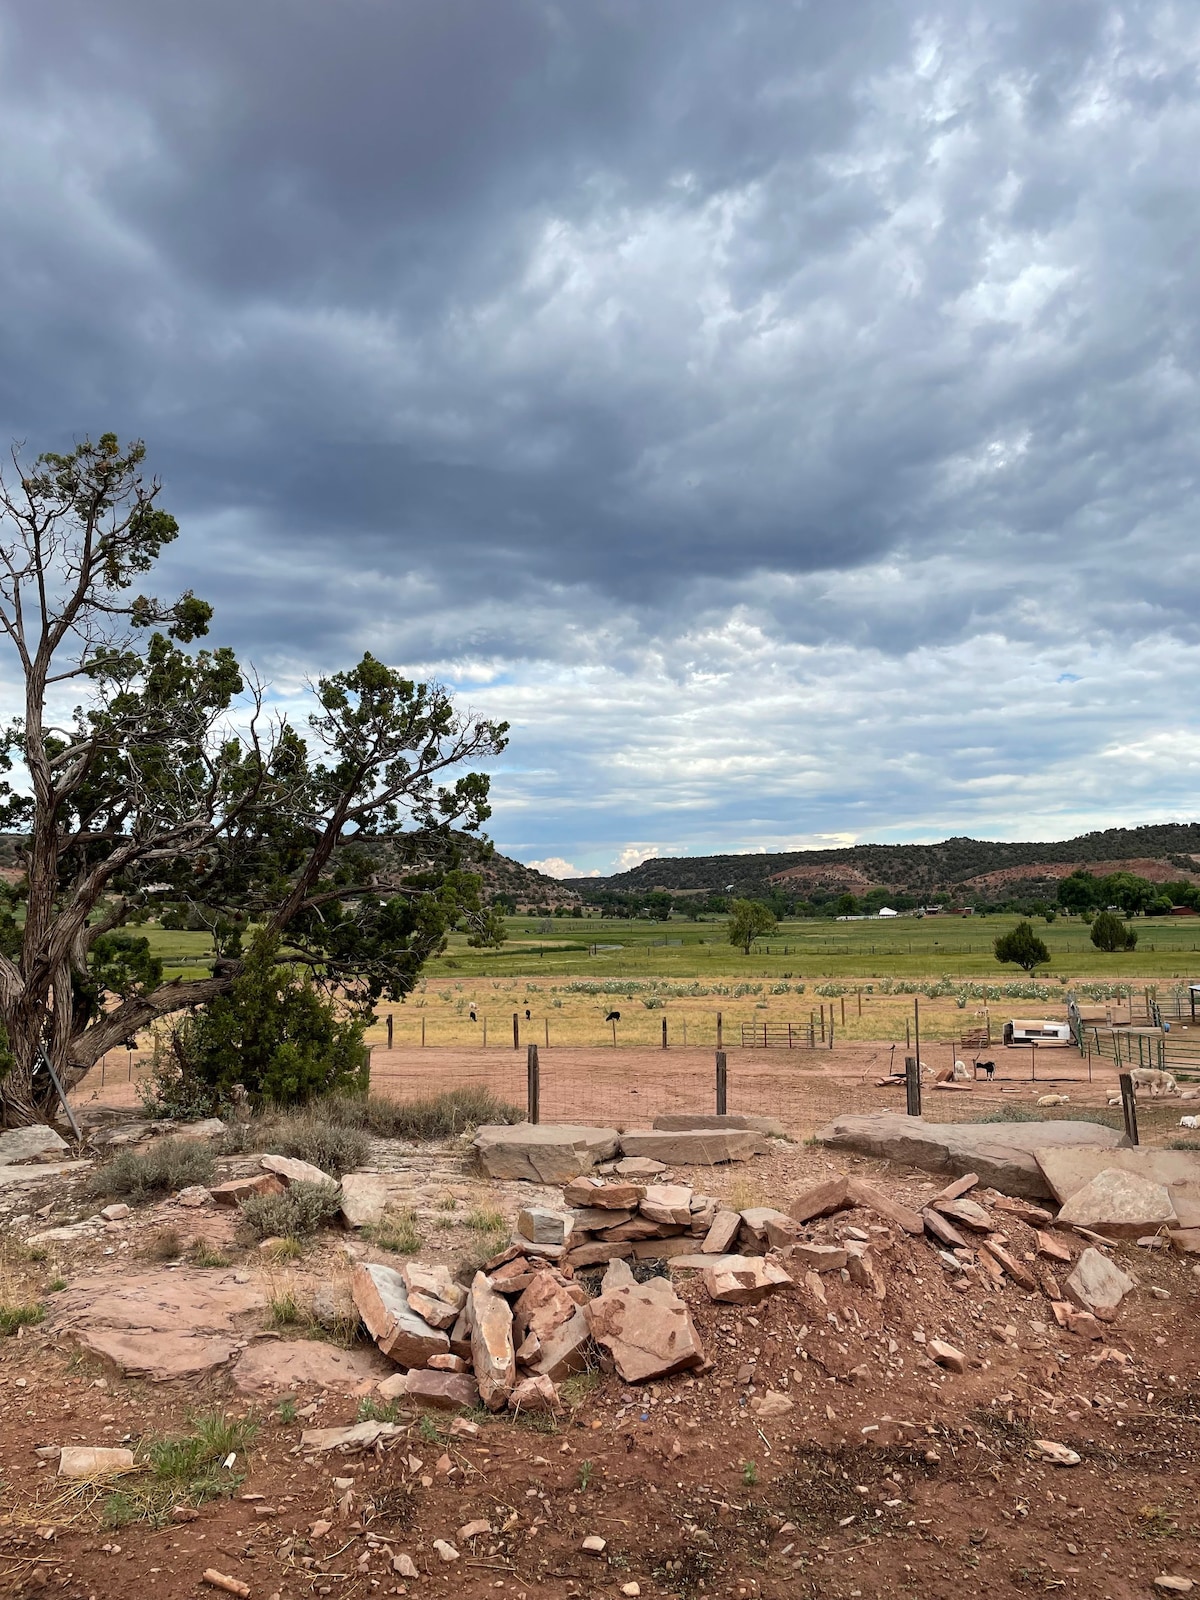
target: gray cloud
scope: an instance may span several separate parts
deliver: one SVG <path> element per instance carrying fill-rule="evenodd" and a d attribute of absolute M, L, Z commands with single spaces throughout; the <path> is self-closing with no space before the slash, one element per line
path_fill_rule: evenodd
<path fill-rule="evenodd" d="M 772 0 L 444 0 L 159 7 L 142 0 L 15 0 L 0 21 L 0 430 L 43 446 L 107 426 L 146 437 L 186 527 L 166 575 L 216 599 L 223 633 L 292 686 L 364 646 L 451 677 L 520 727 L 498 781 L 497 838 L 533 857 L 604 866 L 623 849 L 753 846 L 829 832 L 1026 831 L 1187 809 L 1191 766 L 1146 743 L 1146 726 L 1187 727 L 1196 634 L 1197 243 L 1200 28 L 1184 7 L 1089 0 L 807 6 Z M 1088 763 L 1107 747 L 1128 750 L 1093 793 Z"/>

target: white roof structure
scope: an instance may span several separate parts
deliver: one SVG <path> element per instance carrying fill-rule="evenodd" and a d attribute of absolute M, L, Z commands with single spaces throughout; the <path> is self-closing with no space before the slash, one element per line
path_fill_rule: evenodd
<path fill-rule="evenodd" d="M 894 917 L 900 914 L 897 911 L 888 907 L 881 907 L 877 914 L 879 918 Z"/>

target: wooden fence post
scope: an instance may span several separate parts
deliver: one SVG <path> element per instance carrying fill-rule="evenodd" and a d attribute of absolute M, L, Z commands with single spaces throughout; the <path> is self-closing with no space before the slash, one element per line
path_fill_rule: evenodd
<path fill-rule="evenodd" d="M 426 1042 L 426 1020 L 424 1015 L 421 1020 L 421 1046 L 424 1047 Z"/>
<path fill-rule="evenodd" d="M 1120 1075 L 1119 1081 L 1122 1099 L 1122 1109 L 1126 1134 L 1132 1145 L 1137 1146 L 1139 1141 L 1135 1092 L 1131 1073 L 1125 1072 Z"/>
<path fill-rule="evenodd" d="M 662 1036 L 662 1047 L 665 1051 L 668 1047 L 668 1025 L 667 1018 L 664 1016 L 662 1020 L 661 1030 Z"/>
<path fill-rule="evenodd" d="M 514 1012 L 512 1016 L 513 1046 L 514 1050 L 518 1050 L 520 1046 L 519 1031 L 519 1014 Z"/>
<path fill-rule="evenodd" d="M 718 1010 L 716 1020 L 716 1037 L 717 1049 L 720 1050 L 723 1046 L 723 1022 L 722 1013 Z"/>
<path fill-rule="evenodd" d="M 722 1049 L 716 1052 L 716 1114 L 723 1116 L 727 1114 L 727 1055 Z"/>
<path fill-rule="evenodd" d="M 910 1055 L 905 1057 L 906 1077 L 906 1109 L 909 1116 L 919 1117 L 921 1113 L 921 1091 L 919 1057 Z"/>
<path fill-rule="evenodd" d="M 485 1014 L 482 1020 L 482 1046 L 485 1050 L 487 1046 L 487 1018 Z"/>
<path fill-rule="evenodd" d="M 389 1012 L 386 1019 L 387 1039 L 387 1049 L 393 1048 L 393 1027 L 394 1023 L 393 1014 Z"/>
<path fill-rule="evenodd" d="M 846 1016 L 845 997 L 843 994 L 840 998 L 841 1016 L 841 1024 L 844 1028 L 846 1021 Z"/>
<path fill-rule="evenodd" d="M 548 1016 L 544 1020 L 544 1033 L 545 1037 L 544 1041 L 547 1048 L 549 1047 L 549 1029 Z"/>
<path fill-rule="evenodd" d="M 527 1120 L 534 1125 L 540 1121 L 540 1068 L 537 1044 L 529 1044 L 527 1052 Z"/>

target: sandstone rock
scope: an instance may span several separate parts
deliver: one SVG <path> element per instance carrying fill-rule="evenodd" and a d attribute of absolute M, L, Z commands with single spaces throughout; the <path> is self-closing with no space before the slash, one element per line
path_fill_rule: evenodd
<path fill-rule="evenodd" d="M 910 1208 L 886 1195 L 882 1191 L 860 1179 L 851 1177 L 847 1183 L 847 1195 L 851 1206 L 865 1208 L 912 1235 L 920 1236 L 924 1230 L 924 1224 L 919 1214 Z"/>
<path fill-rule="evenodd" d="M 797 1234 L 799 1225 L 784 1213 L 770 1207 L 753 1207 L 745 1209 L 740 1213 L 742 1230 L 741 1237 L 745 1243 L 765 1250 L 769 1244 L 767 1229 L 768 1222 L 775 1223 L 777 1235 L 781 1223 L 784 1230 L 784 1242 L 790 1242 Z"/>
<path fill-rule="evenodd" d="M 431 1327 L 448 1332 L 455 1324 L 461 1309 L 419 1292 L 408 1292 L 408 1302 L 411 1310 Z"/>
<path fill-rule="evenodd" d="M 668 1169 L 663 1162 L 642 1157 L 625 1157 L 615 1163 L 614 1170 L 618 1176 L 631 1180 L 654 1178 Z"/>
<path fill-rule="evenodd" d="M 95 1327 L 78 1330 L 75 1341 L 88 1353 L 112 1362 L 122 1376 L 159 1382 L 198 1377 L 226 1364 L 234 1353 L 235 1345 L 230 1338 L 186 1332 L 136 1332 L 120 1329 Z"/>
<path fill-rule="evenodd" d="M 937 1194 L 930 1203 L 933 1207 L 941 1202 L 955 1200 L 965 1195 L 980 1182 L 977 1174 L 972 1172 L 966 1174 L 950 1183 Z"/>
<path fill-rule="evenodd" d="M 508 1408 L 516 1412 L 535 1412 L 557 1414 L 561 1412 L 562 1405 L 554 1384 L 548 1376 L 541 1375 L 519 1380 L 508 1399 Z"/>
<path fill-rule="evenodd" d="M 573 1220 L 570 1214 L 543 1207 L 536 1206 L 523 1209 L 518 1216 L 517 1230 L 524 1238 L 537 1243 L 555 1245 L 565 1245 L 572 1232 Z"/>
<path fill-rule="evenodd" d="M 541 1354 L 542 1345 L 538 1335 L 530 1333 L 520 1344 L 516 1344 L 515 1355 L 519 1367 L 528 1367 L 534 1364 Z"/>
<path fill-rule="evenodd" d="M 1036 1291 L 1037 1285 L 1034 1276 L 1023 1264 L 1018 1262 L 1006 1248 L 993 1239 L 989 1238 L 982 1241 L 982 1248 L 1018 1285 L 1030 1291 Z"/>
<path fill-rule="evenodd" d="M 209 1190 L 212 1200 L 219 1206 L 235 1207 L 252 1195 L 282 1194 L 285 1186 L 278 1177 L 271 1173 L 265 1172 L 227 1181 Z"/>
<path fill-rule="evenodd" d="M 410 1555 L 402 1552 L 393 1557 L 392 1565 L 395 1573 L 406 1580 L 414 1580 L 420 1577 L 419 1570 Z"/>
<path fill-rule="evenodd" d="M 442 1264 L 432 1264 L 409 1260 L 399 1271 L 408 1295 L 420 1294 L 448 1305 L 459 1312 L 467 1302 L 467 1292 L 454 1279 L 448 1267 Z"/>
<path fill-rule="evenodd" d="M 601 1240 L 631 1241 L 677 1235 L 683 1231 L 679 1225 L 667 1225 L 653 1220 L 647 1217 L 637 1216 L 626 1222 L 603 1230 L 598 1236 Z"/>
<path fill-rule="evenodd" d="M 962 1225 L 973 1231 L 986 1233 L 994 1229 L 995 1223 L 987 1211 L 975 1201 L 959 1197 L 946 1200 L 939 1199 L 931 1202 L 931 1208 L 954 1223 Z"/>
<path fill-rule="evenodd" d="M 391 1196 L 391 1187 L 383 1175 L 371 1173 L 349 1173 L 341 1180 L 341 1215 L 346 1227 L 358 1229 L 378 1223 L 387 1211 Z"/>
<path fill-rule="evenodd" d="M 192 1185 L 180 1190 L 174 1197 L 174 1203 L 189 1208 L 200 1208 L 212 1205 L 214 1201 L 212 1193 L 203 1185 Z"/>
<path fill-rule="evenodd" d="M 695 1247 L 695 1239 L 688 1235 L 677 1235 L 673 1237 L 664 1237 L 635 1241 L 631 1247 L 634 1260 L 669 1260 L 677 1254 L 690 1253 Z"/>
<path fill-rule="evenodd" d="M 1041 1230 L 1035 1230 L 1036 1245 L 1038 1253 L 1050 1259 L 1069 1264 L 1073 1259 L 1071 1251 L 1065 1242 L 1048 1233 Z"/>
<path fill-rule="evenodd" d="M 598 1182 L 585 1177 L 564 1186 L 564 1198 L 568 1205 L 608 1211 L 627 1211 L 631 1215 L 638 1207 L 645 1193 L 645 1185 L 629 1182 Z"/>
<path fill-rule="evenodd" d="M 964 1354 L 946 1342 L 935 1338 L 928 1342 L 927 1349 L 930 1356 L 940 1365 L 957 1374 L 963 1374 L 966 1369 L 966 1359 Z"/>
<path fill-rule="evenodd" d="M 895 1113 L 839 1116 L 817 1135 L 822 1142 L 835 1148 L 853 1149 L 900 1163 L 914 1165 L 933 1172 L 971 1171 L 1000 1192 L 1038 1200 L 1053 1193 L 1033 1152 L 1054 1147 L 1090 1147 L 1109 1151 L 1126 1143 L 1122 1134 L 1094 1123 L 1059 1121 L 1004 1124 L 932 1123 Z"/>
<path fill-rule="evenodd" d="M 298 1182 L 321 1184 L 333 1184 L 334 1180 L 325 1172 L 310 1163 L 294 1158 L 273 1154 L 262 1155 L 260 1164 L 265 1171 L 273 1173 L 282 1180 L 285 1186 Z"/>
<path fill-rule="evenodd" d="M 726 1260 L 705 1270 L 703 1277 L 704 1286 L 711 1300 L 746 1305 L 756 1303 L 778 1289 L 790 1285 L 791 1279 L 785 1270 L 771 1259 L 745 1256 Z"/>
<path fill-rule="evenodd" d="M 244 1394 L 279 1393 L 294 1388 L 313 1387 L 349 1395 L 368 1395 L 389 1369 L 387 1361 L 374 1350 L 344 1350 L 319 1340 L 266 1340 L 252 1343 L 238 1359 L 233 1369 L 234 1388 Z"/>
<path fill-rule="evenodd" d="M 380 1438 L 390 1438 L 403 1434 L 406 1430 L 403 1424 L 374 1421 L 366 1421 L 355 1425 L 320 1429 L 307 1429 L 302 1431 L 300 1443 L 303 1451 L 322 1452 L 343 1448 L 361 1450 L 371 1448 Z"/>
<path fill-rule="evenodd" d="M 617 1288 L 589 1303 L 587 1313 L 594 1340 L 610 1352 L 619 1376 L 627 1382 L 639 1382 L 704 1365 L 703 1351 L 688 1310 L 668 1280 L 657 1277 L 645 1283 Z"/>
<path fill-rule="evenodd" d="M 1091 1313 L 1079 1310 L 1065 1301 L 1055 1298 L 1051 1303 L 1051 1309 L 1059 1326 L 1073 1334 L 1094 1341 L 1104 1338 L 1103 1324 Z"/>
<path fill-rule="evenodd" d="M 469 1302 L 464 1307 L 450 1332 L 450 1352 L 467 1362 L 471 1360 Z"/>
<path fill-rule="evenodd" d="M 478 1129 L 473 1145 L 479 1170 L 488 1177 L 506 1181 L 525 1180 L 545 1184 L 561 1184 L 591 1169 L 600 1161 L 606 1160 L 617 1153 L 620 1143 L 616 1130 L 577 1125 L 564 1125 L 519 1123 L 514 1125 L 485 1125 Z"/>
<path fill-rule="evenodd" d="M 839 1271 L 847 1265 L 847 1253 L 846 1248 L 799 1241 L 788 1246 L 785 1253 L 787 1261 L 805 1269 L 810 1269 L 818 1272 Z"/>
<path fill-rule="evenodd" d="M 730 1210 L 719 1210 L 700 1248 L 701 1252 L 705 1254 L 722 1255 L 728 1252 L 736 1239 L 741 1223 L 741 1213 Z"/>
<path fill-rule="evenodd" d="M 466 1543 L 473 1539 L 492 1534 L 493 1529 L 490 1522 L 484 1519 L 476 1519 L 466 1524 L 459 1529 L 456 1536 L 460 1543 Z"/>
<path fill-rule="evenodd" d="M 1052 1212 L 1028 1200 L 1002 1195 L 994 1195 L 988 1199 L 993 1209 L 1015 1218 L 1034 1228 L 1052 1224 L 1055 1220 Z"/>
<path fill-rule="evenodd" d="M 171 1137 L 177 1141 L 190 1142 L 202 1142 L 222 1137 L 227 1131 L 226 1124 L 219 1118 L 214 1117 L 191 1123 L 176 1125 L 171 1128 Z"/>
<path fill-rule="evenodd" d="M 1194 1587 L 1194 1581 L 1182 1576 L 1167 1574 L 1161 1574 L 1154 1579 L 1154 1586 L 1158 1591 L 1166 1593 L 1185 1594 L 1190 1593 Z"/>
<path fill-rule="evenodd" d="M 743 1258 L 739 1255 L 719 1255 L 692 1253 L 672 1257 L 667 1263 L 667 1269 L 672 1279 L 694 1276 L 714 1267 L 720 1267 L 731 1261 L 739 1261 Z"/>
<path fill-rule="evenodd" d="M 480 1394 L 476 1382 L 468 1375 L 437 1370 L 411 1369 L 404 1377 L 404 1394 L 417 1405 L 442 1410 L 476 1409 L 480 1402 Z"/>
<path fill-rule="evenodd" d="M 1051 1464 L 1066 1467 L 1072 1467 L 1080 1464 L 1081 1456 L 1060 1442 L 1039 1439 L 1034 1441 L 1035 1447 L 1041 1452 L 1042 1458 Z"/>
<path fill-rule="evenodd" d="M 692 1190 L 682 1185 L 658 1184 L 648 1186 L 639 1204 L 639 1210 L 645 1218 L 660 1224 L 686 1226 L 690 1224 Z"/>
<path fill-rule="evenodd" d="M 93 1479 L 133 1470 L 135 1466 L 135 1457 L 131 1450 L 119 1447 L 63 1446 L 59 1453 L 58 1475 L 78 1479 Z"/>
<path fill-rule="evenodd" d="M 1073 1225 L 1095 1229 L 1116 1237 L 1135 1237 L 1157 1227 L 1172 1225 L 1177 1219 L 1169 1192 L 1164 1185 L 1133 1172 L 1110 1168 L 1100 1172 L 1086 1184 L 1073 1192 L 1063 1204 L 1058 1217 L 1059 1225 Z"/>
<path fill-rule="evenodd" d="M 558 1382 L 569 1376 L 587 1369 L 590 1337 L 590 1324 L 586 1308 L 579 1307 L 567 1323 L 558 1328 L 543 1341 L 541 1351 L 535 1360 L 527 1363 L 531 1372 Z"/>
<path fill-rule="evenodd" d="M 772 1137 L 787 1138 L 786 1131 L 782 1123 L 775 1117 L 737 1113 L 727 1114 L 682 1112 L 684 1113 L 663 1113 L 655 1117 L 652 1127 L 657 1131 L 716 1130 L 726 1129 L 754 1131 Z"/>
<path fill-rule="evenodd" d="M 585 1553 L 597 1556 L 601 1555 L 606 1547 L 607 1541 L 601 1536 L 593 1535 L 587 1537 L 582 1541 L 581 1548 Z"/>
<path fill-rule="evenodd" d="M 92 1161 L 81 1160 L 52 1163 L 39 1163 L 32 1165 L 0 1164 L 0 1191 L 41 1183 L 51 1177 L 84 1173 L 92 1167 Z"/>
<path fill-rule="evenodd" d="M 355 1268 L 352 1280 L 352 1292 L 355 1304 L 364 1322 L 382 1353 L 398 1364 L 407 1367 L 422 1367 L 431 1355 L 448 1352 L 449 1340 L 446 1333 L 429 1325 L 409 1305 L 406 1287 L 400 1272 L 378 1264 L 358 1263 Z"/>
<path fill-rule="evenodd" d="M 926 1208 L 921 1214 L 923 1223 L 927 1232 L 942 1244 L 952 1249 L 966 1249 L 965 1239 L 947 1218 L 931 1208 Z"/>
<path fill-rule="evenodd" d="M 429 1358 L 428 1363 L 429 1370 L 459 1374 L 466 1372 L 467 1362 L 461 1357 L 452 1353 L 440 1353 Z"/>
<path fill-rule="evenodd" d="M 614 1209 L 596 1206 L 574 1208 L 570 1213 L 573 1223 L 572 1244 L 576 1245 L 586 1242 L 584 1235 L 606 1229 L 631 1221 L 635 1212 L 630 1208 Z"/>
<path fill-rule="evenodd" d="M 1172 1247 L 1180 1253 L 1187 1254 L 1200 1253 L 1200 1228 L 1180 1228 L 1172 1231 L 1169 1236 Z"/>
<path fill-rule="evenodd" d="M 132 1208 L 124 1204 L 113 1204 L 103 1208 L 100 1213 L 101 1217 L 108 1222 L 123 1220 L 131 1215 Z"/>
<path fill-rule="evenodd" d="M 1083 1149 L 1047 1150 L 1039 1163 L 1054 1198 L 1063 1204 L 1104 1170 L 1117 1169 L 1163 1185 L 1170 1189 L 1177 1185 L 1187 1188 L 1200 1184 L 1200 1151 L 1173 1151 L 1152 1146 L 1126 1147 L 1109 1152 Z"/>
<path fill-rule="evenodd" d="M 626 1156 L 641 1156 L 662 1161 L 672 1166 L 713 1165 L 745 1160 L 766 1152 L 768 1146 L 765 1136 L 751 1130 L 723 1129 L 710 1131 L 648 1132 L 629 1132 L 621 1136 L 621 1145 Z"/>
<path fill-rule="evenodd" d="M 852 1283 L 859 1287 L 868 1289 L 877 1301 L 883 1302 L 886 1297 L 886 1281 L 874 1254 L 867 1246 L 854 1246 L 852 1242 L 848 1247 L 847 1256 L 847 1270 Z"/>
<path fill-rule="evenodd" d="M 516 1365 L 513 1338 L 513 1313 L 507 1302 L 493 1287 L 489 1279 L 481 1272 L 477 1272 L 470 1289 L 472 1363 L 483 1404 L 492 1412 L 503 1409 L 516 1383 Z"/>
<path fill-rule="evenodd" d="M 432 1546 L 443 1562 L 450 1563 L 459 1559 L 459 1552 L 455 1547 L 446 1541 L 439 1539 L 434 1539 Z"/>
<path fill-rule="evenodd" d="M 627 1241 L 610 1241 L 596 1241 L 570 1249 L 565 1258 L 565 1264 L 573 1270 L 606 1262 L 618 1257 L 630 1257 L 633 1253 L 633 1244 Z"/>
<path fill-rule="evenodd" d="M 1082 1252 L 1074 1270 L 1065 1280 L 1064 1287 L 1068 1296 L 1080 1309 L 1091 1313 L 1103 1321 L 1113 1321 L 1122 1300 L 1136 1285 L 1132 1279 L 1094 1247 L 1089 1247 Z"/>
<path fill-rule="evenodd" d="M 806 1189 L 794 1199 L 788 1209 L 789 1216 L 799 1224 L 848 1208 L 852 1203 L 849 1197 L 849 1179 L 845 1174 L 839 1174 L 833 1178 Z"/>
<path fill-rule="evenodd" d="M 715 1198 L 707 1196 L 698 1196 L 694 1194 L 691 1206 L 691 1219 L 687 1229 L 693 1236 L 702 1237 L 708 1233 L 720 1209 L 719 1203 Z"/>
<path fill-rule="evenodd" d="M 583 1289 L 574 1284 L 567 1285 L 559 1282 L 549 1273 L 543 1273 L 524 1291 L 514 1307 L 513 1320 L 513 1339 L 520 1344 L 533 1332 L 543 1344 L 554 1331 L 570 1320 L 578 1306 L 588 1299 Z"/>
<path fill-rule="evenodd" d="M 770 1391 L 764 1395 L 751 1397 L 750 1410 L 759 1421 L 769 1421 L 778 1420 L 787 1415 L 794 1409 L 794 1403 L 789 1397 L 778 1391 Z"/>
<path fill-rule="evenodd" d="M 620 1258 L 615 1258 L 609 1262 L 603 1277 L 601 1287 L 601 1293 L 607 1293 L 619 1287 L 631 1285 L 637 1281 L 632 1271 L 625 1260 Z"/>
<path fill-rule="evenodd" d="M 40 1123 L 0 1132 L 0 1165 L 12 1165 L 36 1160 L 42 1156 L 66 1154 L 70 1151 L 67 1142 L 51 1127 Z"/>

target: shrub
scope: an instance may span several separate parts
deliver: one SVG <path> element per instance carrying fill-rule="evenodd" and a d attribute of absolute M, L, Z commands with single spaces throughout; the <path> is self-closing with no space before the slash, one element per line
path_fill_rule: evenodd
<path fill-rule="evenodd" d="M 1049 950 L 1042 939 L 1035 934 L 1030 923 L 1023 920 L 1007 933 L 997 936 L 994 941 L 994 952 L 996 960 L 1003 963 L 1012 962 L 1029 973 L 1039 964 L 1048 964 L 1050 957 Z"/>
<path fill-rule="evenodd" d="M 254 1140 L 262 1148 L 270 1148 L 273 1152 L 306 1161 L 336 1178 L 363 1166 L 368 1159 L 370 1146 L 366 1134 L 356 1128 L 334 1123 L 320 1111 L 312 1108 L 266 1119 Z"/>
<path fill-rule="evenodd" d="M 420 1251 L 422 1240 L 415 1227 L 416 1215 L 409 1207 L 401 1211 L 386 1212 L 377 1223 L 368 1225 L 363 1231 L 366 1237 L 379 1248 L 398 1254 L 411 1255 Z"/>
<path fill-rule="evenodd" d="M 0 1306 L 0 1336 L 10 1337 L 15 1335 L 20 1327 L 39 1325 L 45 1315 L 45 1308 L 40 1304 L 6 1305 Z"/>
<path fill-rule="evenodd" d="M 1134 950 L 1137 943 L 1137 931 L 1129 928 L 1116 914 L 1104 910 L 1096 916 L 1091 926 L 1091 941 L 1096 948 L 1106 953 Z"/>
<path fill-rule="evenodd" d="M 334 1094 L 321 1101 L 319 1113 L 340 1126 L 363 1128 L 380 1137 L 421 1141 L 454 1137 L 484 1124 L 514 1124 L 524 1120 L 525 1109 L 499 1099 L 485 1086 L 465 1086 L 430 1097 L 401 1102 L 374 1095 Z"/>
<path fill-rule="evenodd" d="M 147 1202 L 190 1186 L 209 1183 L 214 1176 L 215 1164 L 211 1151 L 202 1143 L 167 1138 L 156 1141 L 145 1153 L 123 1151 L 89 1175 L 85 1192 L 92 1197 L 122 1197 L 136 1204 Z"/>
<path fill-rule="evenodd" d="M 295 1182 L 281 1195 L 250 1195 L 240 1206 L 241 1217 L 255 1237 L 262 1239 L 273 1237 L 302 1238 L 313 1234 L 339 1212 L 341 1201 L 340 1190 L 336 1184 Z"/>

